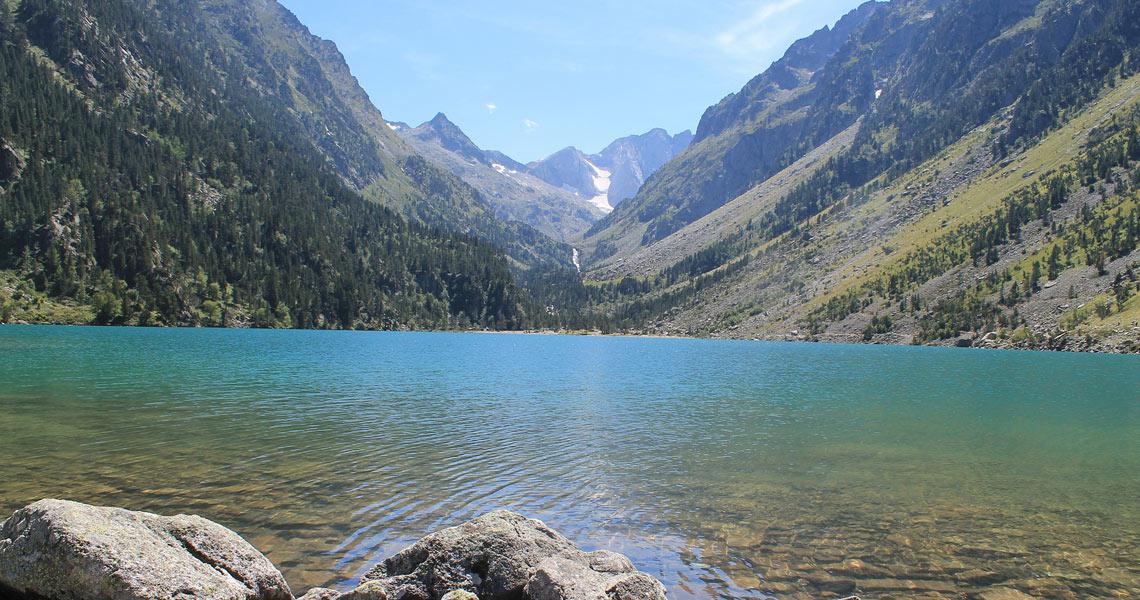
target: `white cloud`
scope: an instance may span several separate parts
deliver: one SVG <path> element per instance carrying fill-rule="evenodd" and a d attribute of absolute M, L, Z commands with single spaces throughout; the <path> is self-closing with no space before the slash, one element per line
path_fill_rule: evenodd
<path fill-rule="evenodd" d="M 490 114 L 494 114 L 497 109 L 498 108 L 496 104 L 492 103 L 488 103 L 484 105 L 484 107 L 488 112 Z"/>
<path fill-rule="evenodd" d="M 804 0 L 768 0 L 754 7 L 749 15 L 732 26 L 716 33 L 712 39 L 713 45 L 726 54 L 742 59 L 746 59 L 767 54 L 776 44 L 782 41 L 780 32 L 774 31 L 769 22 L 775 17 L 791 10 L 804 2 Z"/>
<path fill-rule="evenodd" d="M 711 71 L 731 76 L 733 82 L 742 77 L 752 78 L 779 57 L 792 41 L 801 36 L 805 26 L 817 28 L 823 25 L 823 17 L 817 23 L 812 15 L 817 11 L 808 0 L 713 0 L 714 10 L 709 10 L 689 28 L 678 28 L 672 23 L 648 23 L 632 39 L 636 40 L 640 51 L 654 54 L 670 61 L 702 62 Z"/>
<path fill-rule="evenodd" d="M 528 132 L 532 132 L 537 129 L 541 126 L 535 121 L 529 118 L 523 118 L 523 124 Z"/>

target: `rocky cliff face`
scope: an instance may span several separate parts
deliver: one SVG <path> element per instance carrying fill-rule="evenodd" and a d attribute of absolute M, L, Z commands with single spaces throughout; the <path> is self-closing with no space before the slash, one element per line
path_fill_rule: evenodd
<path fill-rule="evenodd" d="M 542 160 L 531 163 L 527 168 L 530 173 L 554 186 L 569 190 L 603 208 L 607 213 L 637 192 L 647 179 L 671 159 L 686 148 L 692 140 L 692 132 L 686 131 L 674 136 L 659 128 L 646 133 L 618 139 L 597 154 L 588 155 L 573 147 L 566 148 Z"/>
<path fill-rule="evenodd" d="M 825 28 L 794 44 L 783 57 L 745 86 L 706 111 L 691 147 L 664 167 L 629 203 L 590 229 L 586 237 L 591 245 L 617 249 L 618 255 L 657 242 L 747 192 L 863 119 L 857 152 L 880 152 L 877 164 L 860 167 L 865 175 L 924 158 L 1014 101 L 1032 83 L 1034 68 L 1052 63 L 1060 53 L 1055 45 L 1071 38 L 1060 17 L 1042 29 L 1031 24 L 1039 5 L 1037 0 L 991 3 L 968 0 L 897 0 L 888 3 L 868 2 L 842 18 L 833 28 Z M 589 263 L 609 258 L 609 252 L 586 256 Z M 1026 44 L 1043 29 L 1050 36 L 1035 40 L 1029 52 Z M 1088 4 L 1085 14 L 1091 19 L 1098 10 Z"/>
<path fill-rule="evenodd" d="M 635 196 L 645 182 L 672 158 L 686 149 L 694 139 L 692 132 L 687 130 L 672 137 L 665 129 L 658 128 L 644 134 L 617 139 L 594 157 L 595 164 L 611 173 L 611 178 L 608 197 L 610 205 L 616 207 L 626 200 Z"/>
<path fill-rule="evenodd" d="M 528 164 L 528 171 L 537 177 L 554 186 L 570 190 L 580 196 L 588 198 L 594 197 L 600 192 L 599 187 L 595 180 L 599 175 L 597 169 L 590 161 L 589 157 L 576 148 L 568 147 L 555 153 L 544 159 Z"/>
<path fill-rule="evenodd" d="M 880 3 L 871 1 L 863 4 L 839 20 L 834 27 L 826 26 L 818 30 L 811 35 L 792 44 L 781 58 L 771 65 L 768 69 L 751 80 L 738 92 L 731 94 L 706 110 L 700 121 L 693 141 L 698 142 L 756 122 L 769 109 L 778 103 L 783 97 L 809 83 L 815 73 L 824 67 L 827 63 L 878 8 Z"/>

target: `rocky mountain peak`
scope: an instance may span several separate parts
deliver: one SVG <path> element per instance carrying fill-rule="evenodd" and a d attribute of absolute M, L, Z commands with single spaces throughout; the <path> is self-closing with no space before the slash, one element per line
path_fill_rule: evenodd
<path fill-rule="evenodd" d="M 554 186 L 571 190 L 583 197 L 592 197 L 598 192 L 594 181 L 596 172 L 584 153 L 573 147 L 567 147 L 542 160 L 531 163 L 528 168 L 533 175 Z"/>
<path fill-rule="evenodd" d="M 487 162 L 483 152 L 463 131 L 441 111 L 431 120 L 410 131 L 410 135 L 425 141 L 435 140 L 444 148 L 468 159 L 483 163 Z"/>

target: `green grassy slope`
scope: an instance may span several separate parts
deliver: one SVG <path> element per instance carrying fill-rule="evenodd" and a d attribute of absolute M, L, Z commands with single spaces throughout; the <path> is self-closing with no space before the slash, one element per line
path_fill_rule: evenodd
<path fill-rule="evenodd" d="M 1099 139 L 1117 123 L 1127 123 L 1137 132 L 1136 110 L 1140 102 L 1140 77 L 1134 76 L 1119 83 L 1061 127 L 1016 154 L 986 165 L 998 120 L 975 130 L 943 153 L 871 194 L 861 203 L 837 206 L 815 219 L 805 220 L 801 228 L 754 249 L 744 270 L 702 291 L 669 317 L 650 326 L 651 331 L 770 338 L 811 338 L 840 341 L 931 342 L 956 343 L 963 332 L 981 337 L 993 332 L 986 344 L 1044 347 L 1131 349 L 1135 340 L 1135 276 L 1140 260 L 1135 241 L 1136 197 L 1133 180 L 1139 172 L 1134 158 L 1118 161 L 1101 176 L 1079 175 L 1109 147 L 1140 154 L 1140 146 L 1129 146 L 1127 126 L 1106 139 Z M 1048 182 L 1061 176 L 1070 182 L 1067 192 L 1039 218 L 1028 215 L 1015 240 L 994 240 L 985 252 L 968 244 L 997 219 L 1010 214 L 1011 200 L 1031 199 L 1048 192 Z M 1034 262 L 1044 271 L 1035 289 L 1027 290 L 1024 281 L 1032 275 Z M 1048 264 L 1054 246 L 1063 253 L 1051 279 Z M 1014 282 L 1019 282 L 1019 298 L 1008 298 Z M 974 302 L 973 315 L 961 306 Z"/>
<path fill-rule="evenodd" d="M 812 79 L 817 108 L 841 109 L 841 101 L 873 90 L 873 98 L 852 126 L 826 143 L 811 143 L 786 169 L 663 238 L 651 240 L 652 221 L 639 219 L 599 229 L 589 274 L 607 294 L 603 310 L 649 332 L 711 335 L 821 338 L 851 341 L 958 343 L 959 334 L 988 334 L 982 329 L 1025 328 L 1017 343 L 1042 345 L 1076 343 L 1057 332 L 1062 314 L 1111 291 L 1118 299 L 1116 307 L 1065 320 L 1087 323 L 1130 311 L 1132 267 L 1128 199 L 1131 163 L 1117 158 L 1110 169 L 1103 155 L 1124 142 L 1106 140 L 1106 124 L 1126 120 L 1137 93 L 1134 75 L 1140 68 L 1140 6 L 1121 0 L 997 3 L 952 0 L 925 9 L 922 2 L 897 1 L 883 6 Z M 1051 271 L 1076 269 L 1046 290 L 1040 290 L 1041 252 L 1047 252 Z M 1034 276 L 1033 294 L 1010 297 L 1010 281 Z M 1076 236 L 1062 247 L 1063 261 L 1052 255 L 1057 236 Z M 1061 284 L 1076 303 L 1050 302 Z M 1116 348 L 1117 338 L 1081 341 Z M 640 294 L 612 293 L 621 286 L 642 289 Z"/>

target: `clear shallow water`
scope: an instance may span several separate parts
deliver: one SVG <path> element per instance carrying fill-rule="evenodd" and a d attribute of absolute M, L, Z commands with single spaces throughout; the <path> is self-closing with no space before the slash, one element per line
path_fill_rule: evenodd
<path fill-rule="evenodd" d="M 546 521 L 584 546 L 628 553 L 639 567 L 661 577 L 675 598 L 839 596 L 857 592 L 865 598 L 912 597 L 918 591 L 946 597 L 1003 585 L 1048 598 L 1140 597 L 1140 360 L 1134 357 L 970 351 L 940 349 L 546 336 L 267 331 L 109 329 L 0 326 L 0 509 L 6 513 L 43 496 L 168 513 L 193 511 L 238 530 L 279 565 L 297 593 L 317 584 L 347 585 L 370 565 L 424 534 L 492 509 L 511 508 Z"/>

